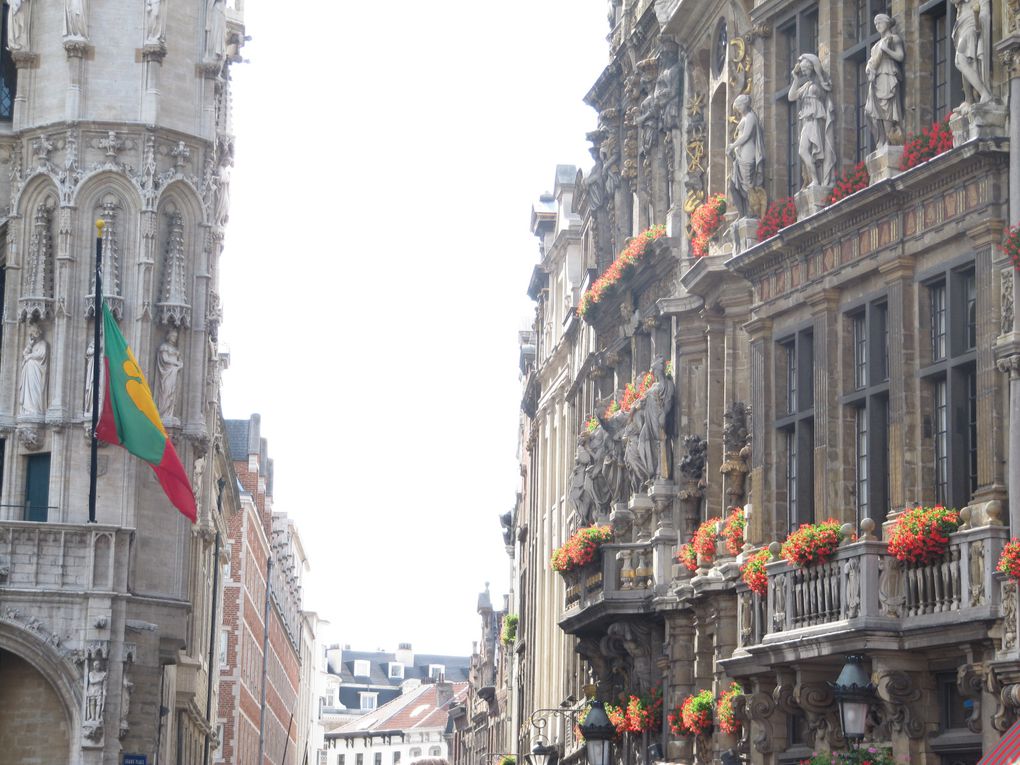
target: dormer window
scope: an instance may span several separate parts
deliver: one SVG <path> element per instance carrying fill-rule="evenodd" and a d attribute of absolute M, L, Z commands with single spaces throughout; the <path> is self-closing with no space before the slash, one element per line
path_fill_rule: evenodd
<path fill-rule="evenodd" d="M 355 677 L 370 677 L 370 661 L 366 660 L 354 660 L 354 669 L 353 673 Z"/>
<path fill-rule="evenodd" d="M 404 679 L 404 665 L 399 662 L 389 662 L 389 679 Z"/>

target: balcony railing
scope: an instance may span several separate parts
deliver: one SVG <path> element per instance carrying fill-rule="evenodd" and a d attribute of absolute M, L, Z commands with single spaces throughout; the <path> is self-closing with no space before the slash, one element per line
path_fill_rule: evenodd
<path fill-rule="evenodd" d="M 743 648 L 791 640 L 833 630 L 884 630 L 902 632 L 945 624 L 947 617 L 956 623 L 997 618 L 1002 610 L 1000 584 L 993 571 L 1009 531 L 1003 526 L 984 526 L 954 533 L 944 558 L 926 565 L 901 563 L 888 553 L 885 541 L 864 541 L 842 546 L 828 563 L 802 568 L 781 560 L 767 565 L 768 586 L 765 598 L 754 594 L 742 583 L 737 587 L 739 624 L 738 645 Z"/>
<path fill-rule="evenodd" d="M 0 521 L 0 588 L 13 590 L 24 589 L 84 592 L 82 591 L 126 592 L 128 570 L 134 531 L 112 526 Z"/>

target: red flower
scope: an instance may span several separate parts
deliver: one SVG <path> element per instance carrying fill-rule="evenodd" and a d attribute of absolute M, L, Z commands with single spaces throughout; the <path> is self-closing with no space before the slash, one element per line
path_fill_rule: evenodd
<path fill-rule="evenodd" d="M 856 165 L 848 172 L 838 178 L 834 187 L 825 200 L 825 205 L 830 205 L 841 200 L 850 195 L 866 188 L 870 183 L 870 177 L 864 162 Z"/>
<path fill-rule="evenodd" d="M 654 225 L 632 238 L 626 247 L 612 264 L 594 281 L 592 285 L 584 294 L 578 304 L 577 312 L 583 319 L 594 304 L 598 303 L 616 284 L 626 276 L 631 267 L 635 266 L 645 255 L 649 243 L 666 235 L 665 225 Z"/>
<path fill-rule="evenodd" d="M 748 557 L 740 570 L 742 580 L 756 595 L 765 596 L 767 591 L 767 585 L 766 564 L 771 561 L 772 555 L 766 547 Z"/>
<path fill-rule="evenodd" d="M 827 561 L 835 552 L 844 537 L 839 522 L 832 518 L 817 524 L 803 524 L 796 530 L 791 532 L 781 549 L 781 556 L 795 565 L 806 566 Z"/>
<path fill-rule="evenodd" d="M 742 550 L 744 543 L 744 531 L 746 527 L 746 522 L 742 508 L 733 507 L 730 514 L 727 519 L 723 529 L 723 535 L 726 541 L 726 547 L 728 552 L 733 555 L 738 555 Z"/>
<path fill-rule="evenodd" d="M 944 119 L 933 123 L 930 127 L 924 128 L 920 136 L 908 136 L 900 163 L 900 170 L 908 170 L 953 148 L 953 139 L 949 124 L 950 115 L 946 115 Z"/>
<path fill-rule="evenodd" d="M 899 561 L 925 564 L 935 561 L 944 555 L 949 543 L 949 536 L 959 528 L 960 518 L 958 511 L 939 506 L 928 508 L 919 506 L 907 510 L 898 518 L 889 535 L 888 546 L 889 553 L 895 556 Z"/>
<path fill-rule="evenodd" d="M 726 208 L 725 195 L 717 194 L 710 197 L 703 203 L 695 209 L 691 216 L 690 226 L 694 234 L 691 240 L 691 252 L 694 257 L 702 257 L 708 254 L 708 244 L 722 223 Z"/>
<path fill-rule="evenodd" d="M 774 236 L 782 229 L 796 222 L 797 218 L 796 208 L 793 197 L 786 197 L 774 201 L 770 204 L 763 218 L 760 220 L 756 235 L 759 242 Z"/>

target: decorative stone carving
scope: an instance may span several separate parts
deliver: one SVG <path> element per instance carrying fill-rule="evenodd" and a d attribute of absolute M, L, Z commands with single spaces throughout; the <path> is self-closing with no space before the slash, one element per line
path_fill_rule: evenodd
<path fill-rule="evenodd" d="M 178 331 L 174 326 L 167 331 L 164 341 L 159 347 L 157 355 L 157 373 L 156 402 L 160 417 L 164 422 L 168 422 L 174 417 L 175 413 L 179 376 L 183 363 L 178 345 Z"/>
<path fill-rule="evenodd" d="M 42 328 L 36 324 L 30 324 L 28 332 L 28 341 L 22 354 L 19 401 L 21 415 L 41 417 L 45 413 L 48 372 L 48 345 L 44 338 Z"/>
<path fill-rule="evenodd" d="M 27 261 L 27 271 L 22 295 L 19 299 L 19 315 L 21 320 L 36 321 L 48 318 L 52 315 L 53 293 L 53 254 L 52 221 L 55 200 L 51 198 L 43 201 L 36 208 L 33 219 L 33 226 Z"/>
<path fill-rule="evenodd" d="M 64 37 L 76 40 L 88 40 L 88 28 L 87 24 L 88 14 L 86 0 L 65 0 L 63 33 Z"/>
<path fill-rule="evenodd" d="M 749 428 L 748 417 L 749 409 L 744 402 L 736 401 L 724 413 L 723 437 L 724 447 L 724 460 L 718 471 L 722 474 L 728 476 L 727 496 L 731 505 L 740 505 L 744 495 L 745 476 L 749 471 L 748 465 L 749 451 Z"/>
<path fill-rule="evenodd" d="M 165 42 L 165 31 L 166 25 L 165 0 L 145 0 L 145 32 L 144 45 L 149 46 L 159 46 Z"/>
<path fill-rule="evenodd" d="M 891 617 L 901 617 L 902 609 L 906 599 L 902 563 L 890 556 L 882 556 L 879 563 L 880 570 L 879 581 L 879 602 L 881 615 Z"/>
<path fill-rule="evenodd" d="M 669 480 L 672 448 L 666 429 L 666 421 L 672 410 L 675 395 L 675 385 L 672 378 L 665 373 L 665 358 L 658 354 L 652 361 L 650 372 L 654 377 L 654 382 L 647 391 L 643 400 L 642 428 L 639 437 L 640 450 L 646 463 L 651 478 L 661 480 Z"/>
<path fill-rule="evenodd" d="M 652 631 L 650 626 L 636 622 L 615 622 L 608 627 L 606 635 L 603 639 L 601 645 L 604 654 L 626 660 L 619 667 L 625 677 L 627 688 L 636 688 L 638 693 L 648 692 L 653 686 L 656 679 L 653 673 Z"/>
<path fill-rule="evenodd" d="M 705 200 L 705 168 L 703 163 L 705 155 L 705 125 L 703 111 L 705 102 L 703 93 L 694 88 L 687 102 L 687 132 L 685 142 L 686 166 L 686 176 L 684 181 L 687 192 L 683 206 L 683 211 L 689 215 Z M 692 73 L 692 78 L 696 77 L 696 73 Z"/>
<path fill-rule="evenodd" d="M 1017 647 L 1017 582 L 1011 578 L 1002 583 L 1003 630 L 1003 650 L 1010 651 Z"/>
<path fill-rule="evenodd" d="M 774 577 L 773 584 L 773 616 L 772 623 L 773 631 L 778 632 L 783 632 L 786 628 L 786 582 L 787 574 L 781 573 Z"/>
<path fill-rule="evenodd" d="M 208 0 L 205 28 L 206 32 L 205 53 L 206 61 L 210 63 L 221 62 L 225 56 L 226 48 L 226 23 L 225 0 Z"/>
<path fill-rule="evenodd" d="M 585 430 L 577 436 L 574 464 L 569 480 L 568 489 L 568 498 L 573 506 L 582 524 L 587 525 L 591 523 L 596 503 L 595 494 L 596 490 L 593 483 L 592 467 L 595 463 L 595 457 L 591 444 L 593 434 Z"/>
<path fill-rule="evenodd" d="M 855 618 L 860 615 L 861 597 L 861 588 L 860 565 L 859 558 L 854 557 L 849 559 L 846 565 L 845 571 L 846 581 L 846 618 Z"/>
<path fill-rule="evenodd" d="M 884 706 L 884 724 L 892 731 L 903 733 L 913 739 L 922 738 L 924 731 L 923 718 L 919 718 L 912 705 L 921 698 L 920 690 L 914 687 L 913 680 L 907 672 L 898 670 L 880 672 L 878 679 L 877 694 Z"/>
<path fill-rule="evenodd" d="M 102 234 L 103 246 L 103 296 L 117 320 L 123 318 L 123 299 L 121 295 L 120 270 L 120 252 L 118 215 L 121 209 L 118 198 L 111 194 L 105 196 L 101 202 L 96 215 L 105 222 Z M 96 317 L 96 289 L 94 268 L 91 272 L 90 285 L 90 292 L 85 299 L 85 317 Z"/>
<path fill-rule="evenodd" d="M 774 733 L 771 719 L 776 709 L 776 704 L 770 696 L 764 693 L 755 693 L 747 697 L 747 711 L 752 724 L 751 742 L 755 750 L 766 755 L 771 752 L 773 747 L 772 741 Z"/>
<path fill-rule="evenodd" d="M 30 47 L 30 25 L 33 0 L 11 0 L 8 9 L 8 49 L 13 53 L 27 52 Z"/>
<path fill-rule="evenodd" d="M 118 738 L 122 740 L 126 737 L 130 730 L 129 722 L 131 698 L 134 685 L 130 678 L 130 673 L 131 661 L 125 661 L 123 666 L 120 713 L 120 717 Z"/>
<path fill-rule="evenodd" d="M 896 32 L 896 22 L 890 16 L 880 13 L 875 16 L 874 23 L 881 38 L 872 46 L 866 66 L 868 81 L 868 93 L 864 109 L 867 116 L 870 130 L 878 150 L 882 150 L 891 144 L 898 145 L 903 143 L 902 124 L 902 98 L 901 85 L 904 79 L 902 64 L 905 54 L 902 38 Z"/>
<path fill-rule="evenodd" d="M 819 746 L 828 739 L 832 743 L 838 745 L 842 738 L 839 729 L 838 721 L 833 719 L 835 711 L 835 701 L 831 686 L 826 683 L 798 683 L 794 689 L 794 698 L 798 706 L 804 712 L 808 725 L 814 736 L 814 746 Z"/>
<path fill-rule="evenodd" d="M 974 733 L 981 733 L 982 729 L 981 712 L 981 703 L 985 681 L 983 670 L 969 663 L 959 667 L 957 675 L 957 686 L 960 696 L 971 701 L 970 713 L 966 721 L 967 728 Z"/>
<path fill-rule="evenodd" d="M 1014 319 L 1014 269 L 1011 268 L 1001 271 L 1000 278 L 1001 315 L 1000 330 L 1000 334 L 1008 334 L 1013 331 Z"/>
<path fill-rule="evenodd" d="M 707 442 L 700 436 L 695 434 L 684 437 L 683 444 L 686 454 L 681 460 L 678 469 L 681 477 L 687 481 L 698 483 L 703 479 L 707 449 Z"/>
<path fill-rule="evenodd" d="M 788 100 L 798 104 L 798 116 L 800 123 L 800 134 L 798 152 L 801 160 L 803 173 L 803 187 L 832 185 L 838 161 L 835 146 L 835 106 L 832 99 L 832 87 L 829 75 L 816 55 L 804 53 L 800 56 L 793 70 L 791 83 L 788 93 Z"/>
<path fill-rule="evenodd" d="M 984 575 L 984 543 L 980 541 L 974 541 L 969 546 L 970 606 L 980 606 L 985 600 Z"/>
<path fill-rule="evenodd" d="M 987 42 L 984 32 L 990 26 L 990 4 L 985 0 L 952 0 L 955 7 L 955 22 L 952 32 L 952 36 L 955 53 L 954 62 L 962 77 L 964 96 L 963 110 L 968 111 L 974 102 L 985 103 L 992 101 L 993 97 L 986 82 L 985 53 Z"/>
<path fill-rule="evenodd" d="M 626 502 L 629 496 L 629 486 L 625 455 L 624 433 L 629 421 L 628 415 L 619 410 L 607 418 L 598 411 L 603 408 L 598 404 L 596 416 L 606 434 L 606 439 L 602 447 L 603 459 L 602 472 L 610 502 L 615 503 Z"/>
<path fill-rule="evenodd" d="M 19 441 L 26 450 L 31 452 L 39 450 L 42 445 L 42 439 L 43 435 L 40 429 L 31 425 L 19 425 L 17 429 L 17 434 Z"/>
<path fill-rule="evenodd" d="M 161 300 L 157 305 L 158 319 L 161 324 L 178 327 L 190 325 L 191 308 L 187 298 L 185 248 L 183 216 L 174 208 L 167 213 L 168 226 L 161 295 Z"/>
<path fill-rule="evenodd" d="M 764 187 L 765 142 L 763 130 L 757 115 L 752 109 L 750 95 L 742 94 L 737 96 L 733 103 L 733 110 L 739 117 L 733 140 L 727 148 L 727 153 L 734 159 L 730 184 L 731 198 L 740 218 L 760 218 L 764 216 L 767 199 Z"/>
<path fill-rule="evenodd" d="M 629 482 L 630 494 L 636 494 L 641 492 L 647 482 L 652 476 L 654 467 L 650 462 L 648 455 L 643 447 L 641 439 L 645 426 L 645 400 L 639 399 L 632 403 L 622 435 L 622 439 L 624 446 L 624 460 Z"/>
<path fill-rule="evenodd" d="M 83 720 L 83 737 L 97 745 L 102 742 L 108 675 L 108 656 L 105 646 L 98 643 L 91 643 L 86 652 L 85 697 Z"/>
<path fill-rule="evenodd" d="M 86 417 L 92 414 L 92 410 L 94 387 L 94 370 L 95 350 L 94 339 L 90 339 L 85 355 L 85 373 L 83 399 L 83 413 Z M 102 393 L 102 387 L 100 387 L 100 393 Z"/>

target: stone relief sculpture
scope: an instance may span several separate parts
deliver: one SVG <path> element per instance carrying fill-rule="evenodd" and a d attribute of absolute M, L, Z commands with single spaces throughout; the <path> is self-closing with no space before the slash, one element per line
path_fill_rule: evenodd
<path fill-rule="evenodd" d="M 23 359 L 21 371 L 20 404 L 21 413 L 27 415 L 41 415 L 45 412 L 48 362 L 48 346 L 43 336 L 42 328 L 33 323 L 28 330 L 28 341 L 22 355 Z"/>
<path fill-rule="evenodd" d="M 993 98 L 984 77 L 984 65 L 986 40 L 984 32 L 989 26 L 989 18 L 990 8 L 988 0 L 952 0 L 955 7 L 955 22 L 952 33 L 955 55 L 954 62 L 962 77 L 964 96 L 964 104 L 968 106 L 976 101 L 982 103 L 990 102 Z"/>
<path fill-rule="evenodd" d="M 232 170 L 233 158 L 231 149 L 225 148 L 221 153 L 219 164 L 217 182 L 218 193 L 216 199 L 215 223 L 219 226 L 226 225 L 229 217 L 230 195 L 230 178 Z"/>
<path fill-rule="evenodd" d="M 789 101 L 798 103 L 798 116 L 800 124 L 800 134 L 798 152 L 802 162 L 804 186 L 832 186 L 837 160 L 835 149 L 835 107 L 832 100 L 832 88 L 830 77 L 815 54 L 801 54 L 792 72 L 792 79 L 788 94 Z"/>
<path fill-rule="evenodd" d="M 63 33 L 65 37 L 79 39 L 83 40 L 88 38 L 87 21 L 87 8 L 85 4 L 86 0 L 65 0 L 65 8 Z"/>
<path fill-rule="evenodd" d="M 85 359 L 86 357 L 83 403 L 83 414 L 90 415 L 92 411 L 94 372 L 94 361 L 95 353 L 94 340 L 90 340 L 86 350 Z"/>
<path fill-rule="evenodd" d="M 658 354 L 653 360 L 650 371 L 654 376 L 654 382 L 647 392 L 643 400 L 641 429 L 639 433 L 639 449 L 650 479 L 668 480 L 670 476 L 671 450 L 666 430 L 666 420 L 672 409 L 675 391 L 675 385 L 672 379 L 665 374 L 665 358 Z"/>
<path fill-rule="evenodd" d="M 763 217 L 765 143 L 763 130 L 757 115 L 752 109 L 750 96 L 743 94 L 734 99 L 733 108 L 739 119 L 733 141 L 729 146 L 727 152 L 734 160 L 730 186 L 732 200 L 741 218 Z"/>
<path fill-rule="evenodd" d="M 642 448 L 641 435 L 645 418 L 645 400 L 641 399 L 634 402 L 630 410 L 628 420 L 623 432 L 624 456 L 629 482 L 630 492 L 634 494 L 639 493 L 653 474 L 654 466 L 648 453 Z"/>
<path fill-rule="evenodd" d="M 178 384 L 179 373 L 183 365 L 178 344 L 178 332 L 174 327 L 167 331 L 165 339 L 158 349 L 157 360 L 157 406 L 161 419 L 165 422 L 174 415 Z"/>
<path fill-rule="evenodd" d="M 105 708 L 107 679 L 108 675 L 107 662 L 100 654 L 89 660 L 86 682 L 85 707 L 84 721 L 85 737 L 94 742 L 98 742 L 102 738 L 103 730 L 103 720 Z"/>
<path fill-rule="evenodd" d="M 226 44 L 226 25 L 225 0 L 209 0 L 206 18 L 206 58 L 215 61 L 220 60 L 225 56 Z"/>
<path fill-rule="evenodd" d="M 585 430 L 577 438 L 574 465 L 569 480 L 568 497 L 583 525 L 588 525 L 593 514 L 594 502 L 592 479 L 590 471 L 595 458 L 589 445 L 591 434 Z"/>
<path fill-rule="evenodd" d="M 129 664 L 125 663 L 122 679 L 121 704 L 121 716 L 119 726 L 119 738 L 122 739 L 126 737 L 130 730 L 129 721 L 131 698 L 133 691 L 134 684 L 130 681 L 128 671 Z"/>
<path fill-rule="evenodd" d="M 902 143 L 902 101 L 901 84 L 903 80 L 903 62 L 905 54 L 902 38 L 896 33 L 895 20 L 885 14 L 877 14 L 874 19 L 875 28 L 882 37 L 871 48 L 866 67 L 868 82 L 868 93 L 864 109 L 867 116 L 871 133 L 877 148 L 881 150 L 892 144 L 897 145 Z"/>
<path fill-rule="evenodd" d="M 613 503 L 626 502 L 629 496 L 629 485 L 625 459 L 624 432 L 629 421 L 627 415 L 621 411 L 617 411 L 608 418 L 601 414 L 595 414 L 606 434 L 606 439 L 602 448 L 603 458 L 602 473 L 609 501 Z"/>
<path fill-rule="evenodd" d="M 146 45 L 159 45 L 165 41 L 165 27 L 166 23 L 165 6 L 165 0 L 145 0 L 145 37 L 144 41 Z"/>
<path fill-rule="evenodd" d="M 32 0 L 11 0 L 8 12 L 8 49 L 12 52 L 19 52 L 29 49 L 31 5 Z"/>
<path fill-rule="evenodd" d="M 689 435 L 684 438 L 683 444 L 687 454 L 680 460 L 679 473 L 685 480 L 696 483 L 701 481 L 703 477 L 707 450 L 707 443 L 698 435 Z"/>

